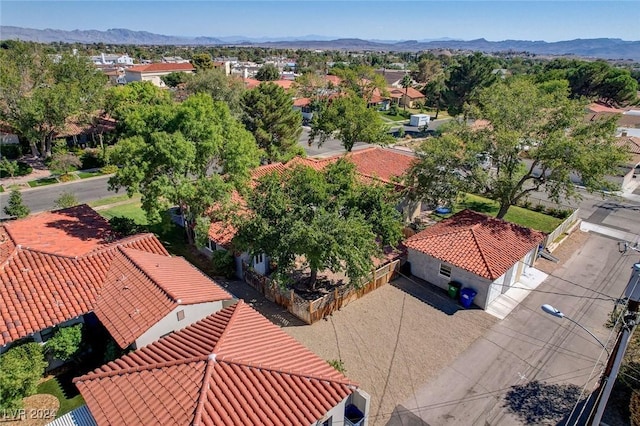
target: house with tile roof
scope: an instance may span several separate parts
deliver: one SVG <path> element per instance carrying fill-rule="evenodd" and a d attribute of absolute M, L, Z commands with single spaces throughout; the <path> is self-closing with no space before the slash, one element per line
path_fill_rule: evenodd
<path fill-rule="evenodd" d="M 153 424 L 182 425 L 367 425 L 370 397 L 354 383 L 243 302 L 239 302 L 169 336 L 124 356 L 74 380 L 97 425 L 149 425 Z"/>
<path fill-rule="evenodd" d="M 417 102 L 425 101 L 425 95 L 418 90 L 412 87 L 405 88 L 401 88 L 389 87 L 388 89 L 390 98 L 392 102 L 402 107 L 406 105 L 409 108 L 414 108 Z"/>
<path fill-rule="evenodd" d="M 192 64 L 187 62 L 188 63 L 154 63 L 134 66 L 126 69 L 125 72 L 125 78 L 127 83 L 138 81 L 150 81 L 155 85 L 159 87 L 165 87 L 165 83 L 160 78 L 174 72 L 194 73 L 195 69 Z"/>
<path fill-rule="evenodd" d="M 280 173 L 289 168 L 302 165 L 318 170 L 322 170 L 328 165 L 343 157 L 354 163 L 356 171 L 360 178 L 367 181 L 388 184 L 394 184 L 398 190 L 402 189 L 401 185 L 394 181 L 406 172 L 415 160 L 413 156 L 389 149 L 378 147 L 372 147 L 324 159 L 305 158 L 297 157 L 286 163 L 279 162 L 261 166 L 253 170 L 251 179 L 255 181 L 267 174 L 273 172 Z M 204 248 L 205 254 L 210 255 L 216 250 L 228 250 L 232 248 L 232 243 L 237 231 L 233 225 L 222 221 L 213 220 L 209 229 L 207 246 Z M 252 257 L 245 253 L 236 253 L 236 276 L 243 277 L 242 266 L 243 262 L 249 265 L 257 272 L 262 275 L 268 274 L 269 258 L 265 255 Z M 420 211 L 422 205 L 418 202 L 410 202 L 404 199 L 397 207 L 403 214 L 407 220 L 412 220 Z M 235 200 L 241 203 L 240 199 Z"/>
<path fill-rule="evenodd" d="M 164 335 L 214 312 L 233 297 L 180 258 L 171 257 L 154 234 L 142 234 L 121 238 L 113 233 L 107 221 L 86 204 L 70 208 L 37 214 L 26 218 L 2 223 L 0 227 L 0 353 L 8 349 L 13 342 L 26 338 L 44 343 L 51 337 L 56 329 L 85 321 L 100 306 L 98 317 L 120 344 L 133 337 L 132 343 L 143 337 L 145 345 L 151 337 Z M 117 293 L 128 286 L 125 302 Z M 183 320 L 173 320 L 179 315 L 184 316 Z M 208 311 L 204 313 L 203 304 L 207 304 Z M 194 305 L 196 313 L 189 312 Z M 168 316 L 172 321 L 162 320 Z"/>
<path fill-rule="evenodd" d="M 543 233 L 475 212 L 467 209 L 412 236 L 405 241 L 412 274 L 444 289 L 448 288 L 449 282 L 455 281 L 478 292 L 473 303 L 485 310 L 500 294 L 504 293 L 517 283 L 524 272 L 533 265 L 537 255 L 538 247 L 545 237 Z"/>

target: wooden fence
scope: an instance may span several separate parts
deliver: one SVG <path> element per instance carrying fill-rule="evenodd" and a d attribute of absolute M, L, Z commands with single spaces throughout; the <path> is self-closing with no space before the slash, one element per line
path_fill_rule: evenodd
<path fill-rule="evenodd" d="M 311 324 L 322 319 L 345 306 L 351 302 L 384 285 L 396 277 L 400 264 L 400 259 L 396 259 L 380 267 L 371 273 L 367 279 L 365 284 L 356 288 L 347 284 L 336 288 L 331 292 L 315 300 L 307 300 L 296 294 L 294 290 L 281 288 L 278 284 L 273 283 L 270 279 L 255 272 L 245 264 L 243 264 L 244 280 L 250 285 L 265 296 L 269 300 L 284 307 L 291 313 L 306 323 Z"/>
<path fill-rule="evenodd" d="M 561 239 L 562 235 L 566 233 L 575 225 L 578 220 L 579 209 L 577 209 L 568 217 L 555 229 L 549 234 L 547 236 L 544 242 L 544 247 L 551 251 L 558 245 L 558 241 Z"/>

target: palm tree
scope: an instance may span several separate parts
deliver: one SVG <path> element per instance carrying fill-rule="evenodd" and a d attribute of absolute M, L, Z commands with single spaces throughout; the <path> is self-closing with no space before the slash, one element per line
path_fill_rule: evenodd
<path fill-rule="evenodd" d="M 404 109 L 406 112 L 406 106 L 408 99 L 408 89 L 411 85 L 412 83 L 412 79 L 410 75 L 409 74 L 405 74 L 401 81 L 401 85 L 405 90 L 405 98 L 403 102 Z"/>

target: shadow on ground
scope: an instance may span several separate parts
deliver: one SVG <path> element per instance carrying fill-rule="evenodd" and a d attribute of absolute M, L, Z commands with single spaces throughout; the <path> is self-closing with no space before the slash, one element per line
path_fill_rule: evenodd
<path fill-rule="evenodd" d="M 581 388 L 572 384 L 561 385 L 557 384 L 550 384 L 538 381 L 533 381 L 525 384 L 512 386 L 505 396 L 505 407 L 525 424 L 535 425 L 540 424 L 565 424 L 573 412 L 581 412 L 573 409 L 581 394 Z"/>
<path fill-rule="evenodd" d="M 427 423 L 408 409 L 401 405 L 397 405 L 394 410 L 390 419 L 386 424 L 386 426 L 431 426 Z"/>
<path fill-rule="evenodd" d="M 454 315 L 458 310 L 465 309 L 455 300 L 451 299 L 445 291 L 421 279 L 414 276 L 406 276 L 402 275 L 389 284 L 399 289 L 438 310 L 448 315 Z M 476 309 L 474 307 L 470 309 Z"/>

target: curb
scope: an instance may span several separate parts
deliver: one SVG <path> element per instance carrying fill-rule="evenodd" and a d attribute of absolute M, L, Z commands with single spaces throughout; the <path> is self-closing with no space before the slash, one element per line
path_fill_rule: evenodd
<path fill-rule="evenodd" d="M 79 178 L 71 181 L 65 182 L 59 182 L 41 186 L 39 187 L 31 187 L 19 189 L 17 189 L 21 192 L 27 192 L 44 188 L 53 187 L 63 186 L 71 184 L 104 178 L 109 178 L 115 174 L 109 174 L 107 175 L 103 175 L 86 178 L 83 179 Z M 3 184 L 3 188 L 5 189 L 4 193 L 10 193 L 13 189 L 5 188 Z M 48 179 L 46 178 L 40 178 L 43 179 Z"/>

